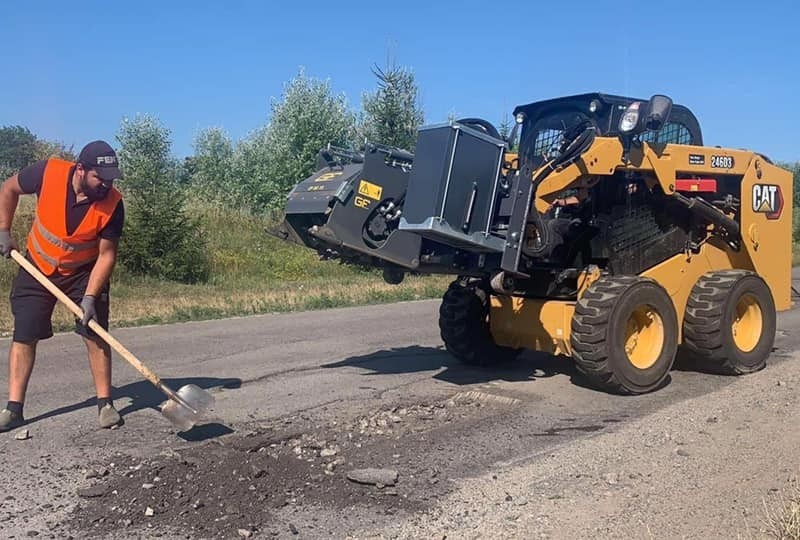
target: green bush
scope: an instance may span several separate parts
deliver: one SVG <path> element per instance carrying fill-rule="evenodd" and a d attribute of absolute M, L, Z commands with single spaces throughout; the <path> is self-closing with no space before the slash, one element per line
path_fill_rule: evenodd
<path fill-rule="evenodd" d="M 262 211 L 266 209 L 279 210 L 283 208 L 287 194 L 296 183 L 308 176 L 315 170 L 316 157 L 320 149 L 329 144 L 346 147 L 352 140 L 355 127 L 355 115 L 350 109 L 344 96 L 333 94 L 330 83 L 308 77 L 302 68 L 297 75 L 285 85 L 281 98 L 272 101 L 269 124 L 256 130 L 236 147 L 233 157 L 233 175 L 244 189 L 249 204 L 255 211 Z"/>
<path fill-rule="evenodd" d="M 126 225 L 120 249 L 120 262 L 131 273 L 186 283 L 204 282 L 209 279 L 211 267 L 205 237 L 198 221 L 188 216 L 185 210 L 186 197 L 179 182 L 179 166 L 170 155 L 169 131 L 155 119 L 147 116 L 141 116 L 131 120 L 124 120 L 117 138 L 121 144 L 119 155 L 124 177 L 121 187 L 126 195 Z"/>
<path fill-rule="evenodd" d="M 800 207 L 796 206 L 793 209 L 792 218 L 793 216 L 793 242 L 796 243 L 800 242 Z"/>
<path fill-rule="evenodd" d="M 129 215 L 126 219 L 125 231 L 120 248 L 120 262 L 130 273 L 186 283 L 206 282 L 210 275 L 210 264 L 205 240 L 196 220 L 185 217 L 178 219 L 165 218 L 158 210 L 169 210 L 169 206 L 163 203 L 156 209 L 149 206 L 147 200 L 137 198 L 132 200 Z"/>

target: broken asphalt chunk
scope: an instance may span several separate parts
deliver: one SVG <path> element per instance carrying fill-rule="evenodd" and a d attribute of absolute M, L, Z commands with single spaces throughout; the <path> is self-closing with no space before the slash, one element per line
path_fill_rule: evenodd
<path fill-rule="evenodd" d="M 354 470 L 347 472 L 347 478 L 354 482 L 362 484 L 390 486 L 394 486 L 397 482 L 399 474 L 396 470 L 389 469 L 367 468 Z"/>

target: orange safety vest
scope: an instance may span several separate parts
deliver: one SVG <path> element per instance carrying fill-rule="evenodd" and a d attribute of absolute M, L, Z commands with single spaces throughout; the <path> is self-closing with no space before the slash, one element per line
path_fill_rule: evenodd
<path fill-rule="evenodd" d="M 120 192 L 112 187 L 104 200 L 92 202 L 84 218 L 72 234 L 67 234 L 67 189 L 72 189 L 71 178 L 69 172 L 75 163 L 58 159 L 51 159 L 46 163 L 34 221 L 27 240 L 27 252 L 44 274 L 51 275 L 57 270 L 60 274 L 67 275 L 73 273 L 75 269 L 90 263 L 99 257 L 99 233 L 109 222 L 121 198 Z"/>

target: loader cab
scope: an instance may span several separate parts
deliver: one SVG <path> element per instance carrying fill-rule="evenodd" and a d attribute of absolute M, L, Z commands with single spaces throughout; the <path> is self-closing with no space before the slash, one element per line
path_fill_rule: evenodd
<path fill-rule="evenodd" d="M 618 136 L 620 119 L 629 105 L 636 101 L 648 102 L 647 100 L 597 93 L 589 93 L 532 103 L 527 105 L 518 106 L 514 111 L 514 116 L 521 125 L 520 144 L 519 148 L 521 165 L 526 164 L 532 169 L 538 168 L 561 144 L 562 135 L 571 128 L 582 123 L 593 126 L 598 136 Z M 646 142 L 661 144 L 671 143 L 678 144 L 703 145 L 702 135 L 699 123 L 693 113 L 686 106 L 674 105 L 668 120 L 659 131 L 649 131 L 641 134 L 640 139 Z"/>

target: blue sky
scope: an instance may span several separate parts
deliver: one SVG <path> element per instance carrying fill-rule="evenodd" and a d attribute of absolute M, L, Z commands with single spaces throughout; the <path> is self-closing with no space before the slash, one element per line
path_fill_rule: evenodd
<path fill-rule="evenodd" d="M 210 3 L 179 1 L 95 2 L 26 1 L 4 2 L 0 16 L 2 82 L 0 86 L 0 125 L 23 124 L 42 137 L 76 145 L 76 149 L 96 137 L 113 141 L 122 118 L 144 112 L 156 116 L 171 130 L 175 156 L 191 155 L 194 136 L 204 127 L 221 126 L 236 140 L 268 121 L 269 105 L 302 65 L 310 77 L 329 80 L 335 93 L 344 93 L 352 107 L 359 107 L 361 94 L 376 87 L 371 65 L 385 66 L 389 56 L 415 72 L 427 123 L 443 122 L 449 115 L 482 117 L 497 123 L 518 104 L 593 90 L 640 97 L 662 92 L 692 109 L 701 121 L 706 144 L 755 149 L 777 160 L 800 160 L 800 4 L 797 0 L 727 1 L 552 2 L 518 1 L 293 2 L 221 1 Z"/>

